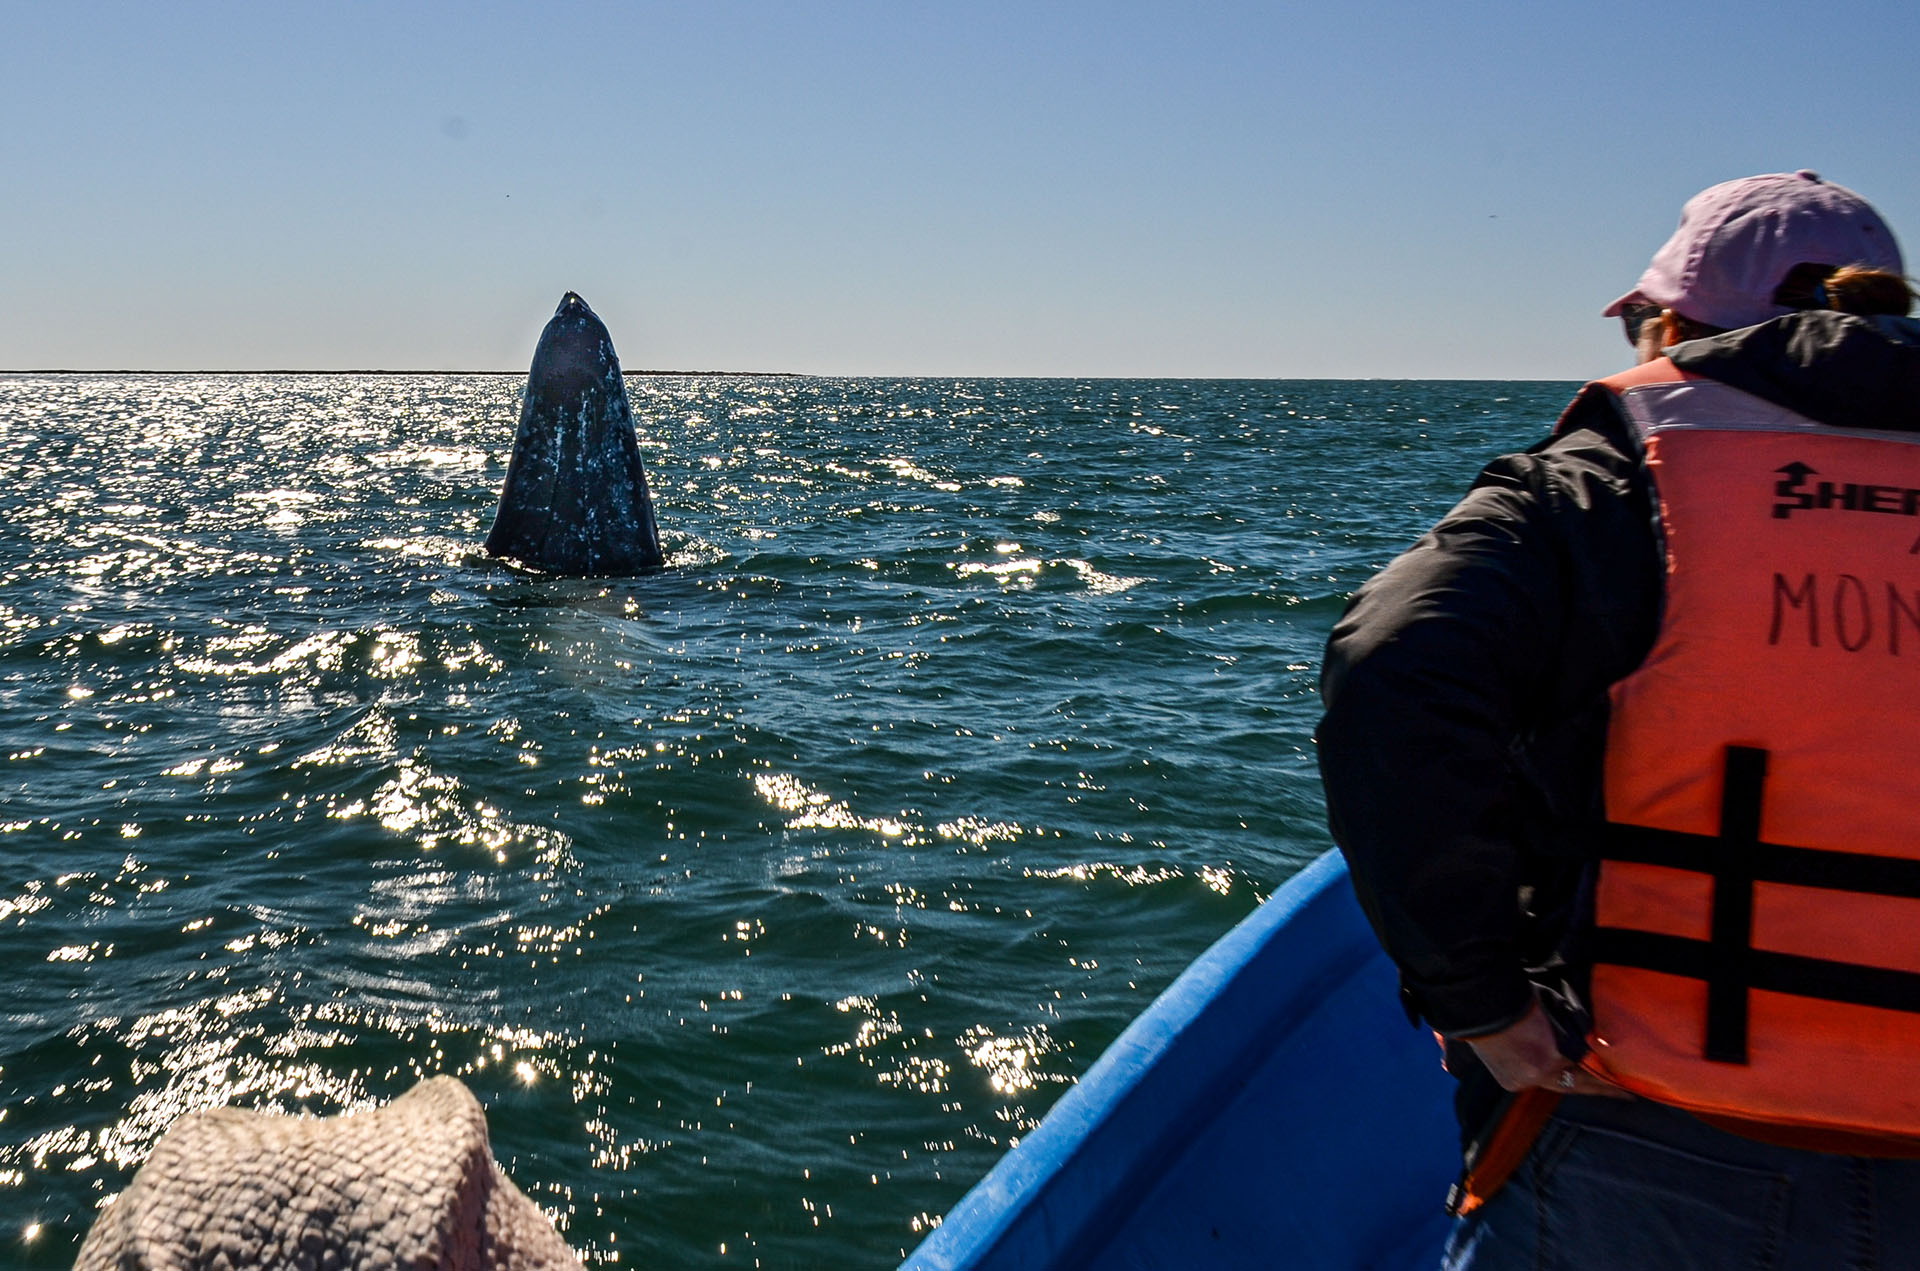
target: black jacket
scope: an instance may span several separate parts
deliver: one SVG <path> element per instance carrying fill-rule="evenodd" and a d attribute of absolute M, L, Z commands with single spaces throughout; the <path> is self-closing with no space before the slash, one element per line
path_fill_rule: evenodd
<path fill-rule="evenodd" d="M 1653 507 L 1635 445 L 1609 391 L 1591 386 L 1576 398 L 1549 439 L 1487 465 L 1463 501 L 1423 538 L 1358 590 L 1331 635 L 1320 686 L 1327 711 L 1316 734 L 1333 835 L 1348 860 L 1360 902 L 1400 972 L 1408 1010 L 1455 1038 L 1495 1031 L 1520 1019 L 1538 991 L 1569 1037 L 1583 1036 L 1584 963 L 1579 951 L 1581 892 L 1602 810 L 1601 779 L 1609 686 L 1635 669 L 1651 647 L 1659 619 L 1661 580 Z M 1807 312 L 1670 350 L 1675 363 L 1834 426 L 1920 430 L 1920 321 Z M 1457 1107 L 1469 1139 L 1494 1108 L 1500 1092 L 1464 1046 L 1449 1046 L 1449 1065 L 1463 1081 Z"/>

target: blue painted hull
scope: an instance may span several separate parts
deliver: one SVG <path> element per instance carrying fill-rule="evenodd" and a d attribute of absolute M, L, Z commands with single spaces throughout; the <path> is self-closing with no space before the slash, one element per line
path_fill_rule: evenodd
<path fill-rule="evenodd" d="M 1409 1026 L 1397 1003 L 1394 973 L 1359 911 L 1338 854 L 1329 853 L 1296 877 L 1200 958 L 1124 1032 L 1032 1135 L 1000 1161 L 910 1256 L 901 1271 L 1144 1271 L 1149 1268 L 1288 1268 L 1295 1271 L 1436 1267 L 1447 1231 L 1442 1201 L 1459 1163 L 1449 1089 L 1433 1039 Z"/>

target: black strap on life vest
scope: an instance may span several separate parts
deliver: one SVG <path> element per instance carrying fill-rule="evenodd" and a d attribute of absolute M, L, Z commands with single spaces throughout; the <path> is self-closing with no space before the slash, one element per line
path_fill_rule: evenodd
<path fill-rule="evenodd" d="M 1764 882 L 1920 900 L 1920 860 L 1770 844 L 1759 838 L 1768 752 L 1754 747 L 1728 746 L 1719 833 L 1711 837 L 1609 822 L 1600 855 L 1606 860 L 1653 865 L 1709 874 L 1714 881 L 1708 941 L 1622 928 L 1598 927 L 1593 932 L 1594 961 L 1705 980 L 1708 991 L 1705 1057 L 1716 1062 L 1746 1064 L 1750 992 L 1759 990 L 1851 1004 L 1920 1013 L 1920 974 L 1752 948 L 1753 885 Z"/>
<path fill-rule="evenodd" d="M 1754 847 L 1760 840 L 1760 822 L 1768 752 L 1751 747 L 1729 746 L 1726 753 L 1719 837 L 1715 842 L 1708 987 L 1706 1056 L 1713 1061 L 1737 1064 L 1747 1063 L 1748 1010 L 1754 875 L 1753 868 Z"/>

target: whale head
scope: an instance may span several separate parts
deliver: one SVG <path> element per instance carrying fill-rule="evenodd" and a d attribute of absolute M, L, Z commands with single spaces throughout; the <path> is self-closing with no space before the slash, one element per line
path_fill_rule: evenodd
<path fill-rule="evenodd" d="M 530 368 L 509 471 L 485 550 L 548 572 L 573 575 L 616 575 L 637 573 L 664 563 L 622 371 L 607 328 L 579 294 L 568 290 L 544 328 Z"/>

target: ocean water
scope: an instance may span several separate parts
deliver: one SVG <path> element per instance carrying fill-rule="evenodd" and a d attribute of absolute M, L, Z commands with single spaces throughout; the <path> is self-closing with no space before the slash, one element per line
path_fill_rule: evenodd
<path fill-rule="evenodd" d="M 1542 435 L 1570 385 L 1474 382 L 889 380 L 634 377 L 630 383 L 672 568 L 650 578 L 564 581 L 514 572 L 477 554 L 505 471 L 522 380 L 513 376 L 65 375 L 0 381 L 0 940 L 0 1266 L 67 1266 L 89 1222 L 179 1113 L 230 1103 L 328 1115 L 398 1095 L 426 1073 L 458 1074 L 487 1105 L 496 1155 L 592 1265 L 886 1267 L 896 1262 L 1190 960 L 1327 844 L 1311 749 L 1320 646 L 1348 594 L 1451 504 L 1486 458 Z"/>

